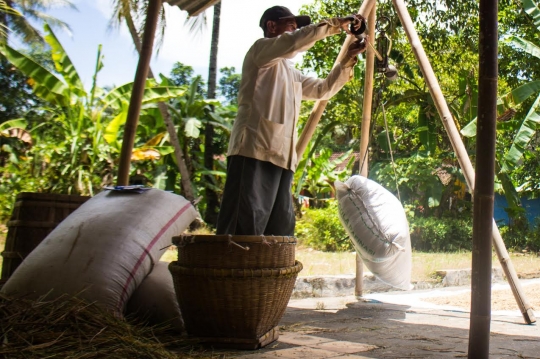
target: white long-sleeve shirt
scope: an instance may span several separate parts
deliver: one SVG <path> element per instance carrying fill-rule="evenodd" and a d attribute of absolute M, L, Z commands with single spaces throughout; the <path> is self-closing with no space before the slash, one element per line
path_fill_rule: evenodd
<path fill-rule="evenodd" d="M 356 58 L 337 64 L 325 79 L 321 79 L 305 76 L 298 70 L 294 68 L 290 59 L 300 52 L 305 51 L 314 45 L 316 41 L 340 32 L 339 22 L 335 18 L 322 23 L 306 26 L 293 32 L 287 32 L 275 38 L 263 38 L 256 41 L 245 56 L 242 71 L 242 77 L 238 99 L 238 113 L 233 126 L 227 156 L 240 155 L 270 162 L 278 166 L 295 171 L 298 161 L 296 150 L 297 136 L 297 125 L 302 99 L 315 100 L 326 100 L 336 94 L 351 77 L 351 70 L 356 62 Z"/>

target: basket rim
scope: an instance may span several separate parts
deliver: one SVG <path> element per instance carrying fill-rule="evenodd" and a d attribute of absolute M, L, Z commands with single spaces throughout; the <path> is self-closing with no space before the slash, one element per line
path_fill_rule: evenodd
<path fill-rule="evenodd" d="M 208 235 L 186 234 L 172 237 L 172 243 L 179 246 L 198 243 L 227 243 L 231 244 L 244 243 L 258 243 L 270 245 L 275 244 L 296 244 L 298 239 L 294 236 L 276 236 L 254 235 Z"/>
<path fill-rule="evenodd" d="M 168 267 L 171 274 L 190 276 L 212 277 L 221 278 L 261 278 L 278 277 L 296 275 L 304 268 L 300 261 L 296 260 L 294 266 L 278 268 L 269 268 L 253 269 L 237 268 L 233 269 L 221 268 L 203 268 L 197 267 L 193 268 L 181 266 L 177 264 L 177 261 L 170 262 Z"/>

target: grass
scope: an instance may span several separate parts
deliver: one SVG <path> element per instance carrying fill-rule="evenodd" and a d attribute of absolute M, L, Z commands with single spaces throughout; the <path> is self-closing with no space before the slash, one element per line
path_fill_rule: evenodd
<path fill-rule="evenodd" d="M 354 275 L 356 266 L 355 252 L 323 252 L 314 250 L 310 248 L 299 246 L 296 250 L 296 259 L 303 263 L 304 268 L 299 276 L 332 275 Z M 472 258 L 472 252 L 434 253 L 413 252 L 412 257 L 412 281 L 428 281 L 434 279 L 436 270 L 451 269 L 462 269 L 471 268 Z M 538 276 L 540 267 L 540 256 L 535 253 L 511 253 L 510 256 L 511 261 L 518 275 L 525 277 Z M 177 256 L 177 250 L 175 246 L 171 246 L 165 252 L 160 260 L 168 262 L 176 260 Z M 5 243 L 6 227 L 0 228 L 0 253 L 3 252 Z M 494 267 L 500 267 L 499 259 L 493 254 L 492 262 Z M 0 274 L 1 270 L 3 257 L 0 254 Z M 364 273 L 369 271 L 364 267 Z"/>
<path fill-rule="evenodd" d="M 300 247 L 296 249 L 296 259 L 303 263 L 304 268 L 299 276 L 332 275 L 355 275 L 356 265 L 355 252 L 326 252 L 318 251 L 308 248 Z M 438 253 L 433 253 L 413 252 L 412 257 L 412 281 L 426 281 L 433 280 L 436 271 L 447 269 L 464 269 L 471 268 L 472 258 L 472 252 Z M 526 276 L 539 270 L 540 266 L 540 257 L 534 254 L 511 253 L 510 258 L 517 273 Z M 172 246 L 166 252 L 160 260 L 168 262 L 176 260 L 177 256 L 177 251 L 176 247 Z M 493 253 L 492 262 L 494 267 L 500 267 L 499 259 Z M 364 273 L 369 271 L 364 266 Z"/>

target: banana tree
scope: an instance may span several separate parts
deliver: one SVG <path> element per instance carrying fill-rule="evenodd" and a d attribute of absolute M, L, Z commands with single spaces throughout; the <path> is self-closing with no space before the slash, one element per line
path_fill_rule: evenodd
<path fill-rule="evenodd" d="M 520 86 L 505 94 L 498 99 L 498 108 L 499 120 L 497 124 L 497 131 L 501 133 L 515 133 L 508 150 L 504 153 L 498 153 L 496 160 L 497 176 L 504 190 L 510 211 L 514 213 L 520 213 L 521 203 L 516 189 L 510 177 L 510 173 L 517 169 L 524 156 L 528 152 L 531 141 L 534 139 L 540 120 L 540 80 L 533 80 Z M 540 59 L 540 47 L 535 44 L 520 37 L 512 35 L 505 38 L 505 42 L 516 49 L 520 50 Z M 531 17 L 540 32 L 540 11 L 537 4 L 531 0 L 522 0 L 523 8 Z M 528 102 L 533 95 L 537 95 L 530 107 L 525 112 L 524 117 L 510 120 L 516 113 L 516 108 Z M 476 137 L 476 118 L 460 131 L 466 137 Z"/>
<path fill-rule="evenodd" d="M 524 117 L 517 122 L 498 122 L 498 129 L 505 130 L 518 130 L 507 153 L 503 156 L 501 166 L 501 171 L 506 173 L 514 169 L 523 156 L 529 143 L 536 133 L 536 129 L 540 121 L 539 107 L 540 103 L 540 80 L 533 80 L 519 87 L 500 97 L 498 101 L 498 112 L 502 115 L 522 104 L 532 96 L 536 94 L 536 98 Z M 540 59 L 540 46 L 526 40 L 517 36 L 511 35 L 506 38 L 507 44 L 514 47 Z M 531 0 L 521 0 L 525 11 L 531 16 L 534 23 L 540 32 L 540 11 L 537 4 Z M 463 135 L 469 137 L 473 137 L 476 132 L 476 120 L 474 120 L 461 131 Z"/>
<path fill-rule="evenodd" d="M 201 97 L 197 91 L 200 79 L 196 78 L 191 84 L 188 91 L 182 96 L 177 97 L 168 104 L 170 114 L 174 122 L 179 125 L 177 136 L 183 151 L 186 155 L 184 159 L 192 176 L 191 179 L 195 188 L 199 188 L 217 193 L 222 191 L 221 182 L 225 175 L 224 170 L 216 170 L 214 165 L 209 166 L 204 159 L 207 132 L 200 129 L 207 126 L 214 128 L 215 134 L 211 137 L 217 155 L 224 154 L 226 145 L 232 126 L 232 121 L 236 114 L 235 109 L 224 106 L 217 100 L 208 100 Z M 207 205 L 205 196 L 201 206 L 203 207 Z"/>
<path fill-rule="evenodd" d="M 42 163 L 43 175 L 50 177 L 50 186 L 46 190 L 86 194 L 91 194 L 104 183 L 111 183 L 114 172 L 114 163 L 117 152 L 104 135 L 109 123 L 119 122 L 126 117 L 127 105 L 133 84 L 127 84 L 114 89 L 107 93 L 96 86 L 96 78 L 103 65 L 100 51 L 98 51 L 94 81 L 90 92 L 86 91 L 71 61 L 49 26 L 45 25 L 45 30 L 47 34 L 45 38 L 51 48 L 53 61 L 55 65 L 55 72 L 49 70 L 30 57 L 6 45 L 0 46 L 0 52 L 16 67 L 27 76 L 35 94 L 49 103 L 49 107 L 43 110 L 43 115 L 46 121 L 44 126 L 32 129 L 29 131 L 36 139 L 36 144 L 32 150 L 36 159 Z M 184 94 L 185 88 L 160 87 L 151 82 L 143 93 L 143 105 L 160 101 L 165 101 Z M 112 140 L 110 130 L 108 140 Z"/>

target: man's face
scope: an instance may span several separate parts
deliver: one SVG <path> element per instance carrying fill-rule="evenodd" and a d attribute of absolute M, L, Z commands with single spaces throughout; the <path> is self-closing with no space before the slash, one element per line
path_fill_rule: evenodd
<path fill-rule="evenodd" d="M 276 37 L 286 32 L 292 32 L 297 29 L 297 25 L 296 21 L 293 17 L 292 19 L 282 19 L 275 21 L 268 21 L 268 37 Z"/>

